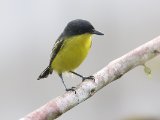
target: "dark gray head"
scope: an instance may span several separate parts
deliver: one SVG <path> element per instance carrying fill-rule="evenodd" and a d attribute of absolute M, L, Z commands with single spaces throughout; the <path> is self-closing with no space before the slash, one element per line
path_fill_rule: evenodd
<path fill-rule="evenodd" d="M 95 30 L 93 26 L 92 26 L 90 22 L 89 22 L 85 20 L 77 19 L 75 20 L 74 20 L 68 23 L 64 30 L 63 34 L 66 36 L 79 35 L 86 33 L 95 34 L 100 35 L 104 35 L 104 34 L 100 32 Z"/>

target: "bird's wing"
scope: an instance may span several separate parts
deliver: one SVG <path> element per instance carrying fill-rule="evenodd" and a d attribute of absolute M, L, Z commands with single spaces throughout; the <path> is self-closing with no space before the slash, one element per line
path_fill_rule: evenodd
<path fill-rule="evenodd" d="M 51 66 L 52 62 L 60 50 L 63 44 L 64 40 L 63 32 L 59 37 L 55 43 L 51 53 L 49 66 Z"/>

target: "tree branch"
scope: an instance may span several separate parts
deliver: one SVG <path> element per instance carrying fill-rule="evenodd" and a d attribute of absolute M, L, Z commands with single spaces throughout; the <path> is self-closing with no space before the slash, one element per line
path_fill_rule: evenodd
<path fill-rule="evenodd" d="M 121 57 L 111 62 L 105 67 L 96 73 L 94 74 L 95 78 L 95 81 L 91 80 L 87 80 L 83 82 L 79 85 L 78 86 L 76 90 L 76 93 L 71 91 L 67 92 L 60 96 L 50 101 L 43 106 L 22 118 L 19 120 L 52 120 L 58 117 L 64 113 L 92 96 L 99 90 L 108 84 L 118 79 L 127 72 L 132 69 L 136 67 L 136 66 L 143 65 L 149 60 L 158 55 L 160 50 L 160 36 L 150 41 L 135 49 Z"/>

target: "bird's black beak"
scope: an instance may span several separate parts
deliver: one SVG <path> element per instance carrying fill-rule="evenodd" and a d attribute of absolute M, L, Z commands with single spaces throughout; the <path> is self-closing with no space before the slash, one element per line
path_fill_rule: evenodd
<path fill-rule="evenodd" d="M 100 35 L 104 35 L 104 34 L 94 29 L 93 29 L 91 33 L 93 34 Z"/>

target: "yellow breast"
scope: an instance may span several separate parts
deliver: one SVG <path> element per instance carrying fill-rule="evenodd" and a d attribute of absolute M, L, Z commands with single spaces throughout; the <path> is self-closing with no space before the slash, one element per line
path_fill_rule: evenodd
<path fill-rule="evenodd" d="M 56 56 L 51 65 L 52 69 L 59 73 L 60 73 L 73 70 L 77 68 L 83 61 L 86 57 L 91 46 L 91 34 L 81 34 L 83 35 L 78 35 L 71 37 L 64 41 L 64 43 L 61 49 Z"/>

